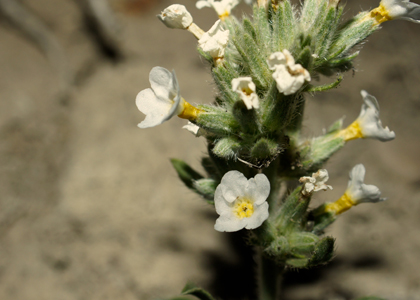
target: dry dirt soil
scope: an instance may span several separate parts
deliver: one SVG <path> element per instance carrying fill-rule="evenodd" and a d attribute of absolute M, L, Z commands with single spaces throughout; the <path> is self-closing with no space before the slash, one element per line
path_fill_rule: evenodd
<path fill-rule="evenodd" d="M 0 300 L 112 300 L 152 299 L 177 295 L 189 279 L 227 299 L 253 299 L 249 279 L 252 261 L 242 258 L 250 252 L 241 244 L 241 234 L 218 233 L 213 229 L 215 210 L 185 188 L 170 165 L 169 158 L 181 158 L 200 170 L 199 159 L 205 152 L 205 141 L 181 129 L 185 122 L 178 118 L 153 129 L 141 130 L 135 126 L 145 117 L 135 107 L 135 94 L 149 86 L 148 73 L 154 65 L 176 70 L 183 97 L 194 103 L 209 103 L 216 93 L 209 71 L 195 50 L 197 41 L 187 32 L 167 29 L 154 17 L 172 1 L 113 1 L 121 30 L 121 58 L 100 51 L 74 0 L 24 0 L 25 4 L 48 25 L 63 48 L 69 66 L 76 76 L 71 88 L 63 92 L 56 70 L 37 47 L 4 18 L 0 18 Z M 363 163 L 367 169 L 366 182 L 379 186 L 387 201 L 379 204 L 358 206 L 340 217 L 327 233 L 336 237 L 337 251 L 333 262 L 325 267 L 290 273 L 284 285 L 283 300 L 353 299 L 360 296 L 375 295 L 394 300 L 420 300 L 420 70 L 420 25 L 402 21 L 387 23 L 365 43 L 352 72 L 347 72 L 340 88 L 307 99 L 304 131 L 309 136 L 315 136 L 337 119 L 346 114 L 345 126 L 357 117 L 362 101 L 359 90 L 364 89 L 379 98 L 382 122 L 396 132 L 396 140 L 386 143 L 368 140 L 352 141 L 326 164 L 334 190 L 319 196 L 318 201 L 332 201 L 339 197 L 347 182 L 348 171 L 357 163 Z M 179 0 L 188 7 L 198 25 L 207 30 L 217 18 L 211 9 L 196 10 L 193 0 Z M 346 19 L 359 11 L 377 6 L 378 0 L 349 0 L 345 10 Z M 238 16 L 249 8 L 242 4 L 236 11 Z"/>

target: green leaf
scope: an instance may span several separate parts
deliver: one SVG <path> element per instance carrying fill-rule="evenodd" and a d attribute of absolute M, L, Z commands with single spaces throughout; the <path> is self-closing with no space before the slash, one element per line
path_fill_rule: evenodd
<path fill-rule="evenodd" d="M 356 299 L 357 300 L 386 300 L 385 298 L 381 298 L 373 296 L 366 296 L 368 297 L 364 297 Z"/>
<path fill-rule="evenodd" d="M 181 160 L 172 158 L 171 160 L 170 160 L 177 173 L 179 177 L 184 183 L 187 187 L 195 191 L 195 189 L 193 185 L 194 181 L 204 178 L 204 177 L 189 166 L 188 164 Z"/>
<path fill-rule="evenodd" d="M 238 97 L 237 93 L 235 93 L 232 89 L 231 83 L 233 79 L 239 77 L 239 74 L 233 68 L 229 62 L 226 59 L 223 65 L 214 67 L 212 70 L 213 77 L 222 97 L 223 105 L 229 107 L 233 105 Z"/>
<path fill-rule="evenodd" d="M 265 56 L 262 54 L 259 46 L 251 36 L 251 35 L 244 31 L 238 26 L 237 26 L 232 40 L 235 46 L 242 58 L 244 66 L 258 88 L 267 88 L 268 83 L 271 79 L 271 73 L 265 60 Z"/>
<path fill-rule="evenodd" d="M 311 92 L 317 92 L 326 91 L 335 88 L 342 82 L 343 78 L 344 77 L 340 76 L 336 79 L 336 81 L 330 84 L 323 85 L 319 86 L 310 86 L 304 91 Z"/>
<path fill-rule="evenodd" d="M 211 295 L 210 293 L 203 289 L 198 287 L 191 283 L 187 283 L 185 287 L 183 288 L 182 293 L 184 295 L 192 295 L 196 297 L 201 300 L 215 300 Z"/>
<path fill-rule="evenodd" d="M 291 50 L 294 39 L 295 31 L 298 26 L 296 26 L 296 22 L 294 14 L 293 9 L 289 1 L 279 1 L 277 12 L 275 12 L 272 18 L 273 22 L 272 50 L 272 52 L 282 51 L 285 49 Z"/>
<path fill-rule="evenodd" d="M 167 299 L 163 299 L 159 298 L 161 299 L 155 299 L 158 300 L 191 300 L 192 298 L 188 296 L 184 297 L 180 296 L 176 297 Z"/>

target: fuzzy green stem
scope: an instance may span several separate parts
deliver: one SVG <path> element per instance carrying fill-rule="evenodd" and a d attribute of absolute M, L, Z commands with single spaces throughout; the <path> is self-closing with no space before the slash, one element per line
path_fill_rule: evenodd
<path fill-rule="evenodd" d="M 288 126 L 287 130 L 290 134 L 294 134 L 298 133 L 301 129 L 303 118 L 304 111 L 305 107 L 305 100 L 302 94 L 300 94 L 299 96 L 298 94 L 299 99 L 297 101 L 297 105 L 294 114 L 294 118 L 292 122 Z"/>
<path fill-rule="evenodd" d="M 261 249 L 259 249 L 257 254 L 258 268 L 258 300 L 275 300 L 279 299 L 281 283 L 282 274 L 284 270 L 284 266 L 278 266 L 275 262 L 271 260 L 262 253 Z"/>

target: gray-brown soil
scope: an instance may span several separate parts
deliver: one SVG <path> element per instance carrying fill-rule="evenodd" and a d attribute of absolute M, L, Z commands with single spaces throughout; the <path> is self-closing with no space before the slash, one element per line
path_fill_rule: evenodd
<path fill-rule="evenodd" d="M 24 0 L 25 4 L 49 26 L 64 49 L 70 68 L 76 75 L 76 82 L 63 96 L 56 70 L 35 46 L 2 17 L 0 26 L 0 300 L 149 299 L 176 295 L 188 280 L 218 290 L 224 285 L 241 294 L 236 275 L 221 277 L 219 263 L 225 263 L 227 275 L 242 267 L 229 242 L 232 235 L 217 232 L 213 229 L 215 210 L 185 188 L 170 165 L 169 158 L 181 158 L 200 170 L 199 160 L 205 151 L 205 141 L 181 129 L 185 122 L 178 118 L 153 129 L 141 130 L 135 126 L 145 117 L 136 109 L 134 100 L 137 93 L 148 86 L 148 72 L 157 65 L 176 70 L 184 98 L 194 103 L 212 102 L 215 90 L 209 72 L 195 50 L 196 40 L 185 31 L 166 29 L 154 16 L 173 1 L 114 1 L 118 19 L 122 26 L 120 36 L 124 59 L 113 61 L 101 54 L 85 26 L 78 6 L 71 0 Z M 318 135 L 335 120 L 346 114 L 346 126 L 358 115 L 362 101 L 359 92 L 364 89 L 379 98 L 382 122 L 396 132 L 397 138 L 391 142 L 359 140 L 351 142 L 326 165 L 334 191 L 318 194 L 318 201 L 334 201 L 346 187 L 348 172 L 358 162 L 367 167 L 367 182 L 379 186 L 387 201 L 379 204 L 358 206 L 339 218 L 327 233 L 336 237 L 337 253 L 332 265 L 310 271 L 294 272 L 286 282 L 284 300 L 345 299 L 366 295 L 376 295 L 395 300 L 420 300 L 420 161 L 420 25 L 401 21 L 387 22 L 381 30 L 369 38 L 356 62 L 355 74 L 349 71 L 338 89 L 308 98 L 305 119 L 305 133 L 310 136 Z M 192 0 L 183 0 L 199 26 L 207 30 L 217 18 L 211 9 L 196 10 Z M 347 4 L 345 17 L 350 17 L 361 8 L 368 9 L 378 5 L 376 0 L 352 1 Z M 132 14 L 121 8 L 129 4 L 140 9 Z M 244 4 L 236 12 L 246 8 Z"/>

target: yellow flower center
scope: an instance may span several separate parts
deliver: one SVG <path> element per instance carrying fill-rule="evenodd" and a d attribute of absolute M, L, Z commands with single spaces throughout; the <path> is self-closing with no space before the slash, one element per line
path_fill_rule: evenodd
<path fill-rule="evenodd" d="M 370 18 L 375 19 L 375 24 L 377 25 L 382 23 L 386 21 L 388 21 L 392 19 L 389 15 L 389 12 L 381 3 L 380 6 L 370 11 L 369 16 Z"/>
<path fill-rule="evenodd" d="M 221 20 L 225 20 L 225 18 L 229 17 L 230 13 L 226 10 L 223 14 L 219 15 L 219 17 Z"/>
<path fill-rule="evenodd" d="M 246 88 L 242 88 L 242 93 L 247 96 L 250 96 L 253 92 L 250 88 L 244 87 Z"/>
<path fill-rule="evenodd" d="M 234 206 L 234 213 L 239 219 L 248 218 L 252 216 L 254 212 L 254 208 L 253 203 L 252 201 L 246 198 L 238 198 L 239 199 L 236 199 L 233 208 Z"/>
<path fill-rule="evenodd" d="M 356 120 L 346 128 L 342 130 L 340 130 L 337 134 L 337 136 L 339 136 L 343 137 L 346 142 L 352 140 L 360 138 L 363 138 L 363 136 L 359 122 Z"/>
<path fill-rule="evenodd" d="M 341 198 L 336 201 L 332 203 L 327 204 L 324 211 L 327 212 L 333 212 L 337 215 L 342 213 L 346 211 L 356 204 L 346 192 Z"/>
<path fill-rule="evenodd" d="M 180 107 L 181 105 L 182 109 L 181 113 L 178 114 L 178 117 L 192 121 L 196 120 L 198 115 L 202 112 L 204 111 L 202 110 L 197 108 L 187 102 L 186 102 L 182 97 Z"/>

